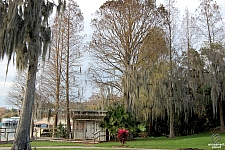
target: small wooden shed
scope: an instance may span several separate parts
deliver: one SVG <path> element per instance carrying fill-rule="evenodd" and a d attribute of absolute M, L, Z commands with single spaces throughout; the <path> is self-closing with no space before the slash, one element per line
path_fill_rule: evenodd
<path fill-rule="evenodd" d="M 100 120 L 101 121 L 102 121 L 106 115 L 107 111 L 100 111 L 82 110 L 72 111 L 73 127 L 73 136 L 74 140 L 89 140 L 102 141 L 106 141 L 106 130 L 99 127 Z"/>

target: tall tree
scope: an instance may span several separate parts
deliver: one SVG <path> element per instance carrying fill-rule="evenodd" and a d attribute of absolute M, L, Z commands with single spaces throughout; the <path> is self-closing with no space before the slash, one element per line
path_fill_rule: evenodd
<path fill-rule="evenodd" d="M 211 0 L 201 0 L 201 2 L 199 8 L 197 9 L 198 15 L 197 19 L 199 20 L 198 25 L 199 23 L 199 28 L 201 26 L 200 32 L 204 39 L 205 44 L 206 44 L 205 48 L 201 49 L 203 53 L 211 63 L 210 68 L 210 73 L 208 74 L 210 78 L 209 82 L 210 82 L 212 86 L 211 89 L 211 97 L 214 110 L 213 112 L 215 116 L 217 110 L 217 104 L 218 104 L 220 116 L 220 129 L 223 130 L 225 129 L 224 125 L 223 112 L 222 102 L 223 98 L 222 90 L 223 88 L 223 82 L 221 82 L 221 78 L 220 73 L 224 72 L 223 71 L 222 66 L 223 66 L 223 62 L 222 58 L 224 57 L 222 50 L 224 48 L 220 46 L 224 43 L 220 43 L 225 40 L 224 35 L 224 24 L 223 20 L 221 16 L 221 9 L 220 7 L 215 1 Z M 209 75 L 213 73 L 213 76 Z"/>
<path fill-rule="evenodd" d="M 220 41 L 224 41 L 224 26 L 223 19 L 221 15 L 221 8 L 217 2 L 213 0 L 203 0 L 199 1 L 201 2 L 199 6 L 196 10 L 196 16 L 197 24 L 196 24 L 199 29 L 199 30 L 198 34 L 202 36 L 203 42 L 207 42 L 211 47 L 212 45 L 212 44 Z"/>
<path fill-rule="evenodd" d="M 155 1 L 151 0 L 146 1 L 142 0 L 136 1 L 138 0 L 117 0 L 115 1 L 108 1 L 103 4 L 96 13 L 96 17 L 92 20 L 92 24 L 94 31 L 92 38 L 91 47 L 93 54 L 97 61 L 92 67 L 92 72 L 91 73 L 96 82 L 102 85 L 108 85 L 119 91 L 122 95 L 124 104 L 127 112 L 131 112 L 135 110 L 134 103 L 138 98 L 138 83 L 140 79 L 138 66 L 144 58 L 140 58 L 140 54 L 142 50 L 148 48 L 145 45 L 153 32 L 159 25 L 160 20 L 156 6 Z"/>
<path fill-rule="evenodd" d="M 211 87 L 211 98 L 213 107 L 213 111 L 214 117 L 216 113 L 217 115 L 217 111 L 219 108 L 220 127 L 220 130 L 224 131 L 224 120 L 223 105 L 223 101 L 225 97 L 224 92 L 225 85 L 224 80 L 225 80 L 224 75 L 225 72 L 224 67 L 225 49 L 223 45 L 216 43 L 212 44 L 212 45 L 204 47 L 201 49 L 201 53 L 205 58 L 206 63 L 206 67 L 208 72 L 204 79 L 206 82 L 207 80 L 206 85 L 210 87 Z"/>
<path fill-rule="evenodd" d="M 205 87 L 204 85 L 205 81 L 203 81 L 205 73 L 204 66 L 205 68 L 205 64 L 202 58 L 200 53 L 196 50 L 201 42 L 201 35 L 197 34 L 199 30 L 196 19 L 193 16 L 188 9 L 187 7 L 186 9 L 183 18 L 181 26 L 182 27 L 181 32 L 181 39 L 180 46 L 182 49 L 182 54 L 179 63 L 182 67 L 184 71 L 185 85 L 187 85 L 187 89 L 186 93 L 189 98 L 190 108 L 188 108 L 189 115 L 191 113 L 196 113 L 200 115 L 201 117 L 204 113 L 204 109 L 207 103 L 208 96 L 202 94 L 200 89 L 204 89 L 205 91 Z M 194 112 L 192 111 L 190 110 L 194 110 Z M 201 106 L 203 107 L 198 107 Z"/>
<path fill-rule="evenodd" d="M 166 35 L 162 28 L 154 28 L 150 35 L 145 40 L 139 56 L 139 60 L 136 65 L 139 71 L 138 74 L 138 92 L 138 99 L 135 103 L 135 107 L 140 109 L 136 109 L 135 112 L 137 118 L 142 118 L 145 120 L 143 121 L 148 121 L 148 128 L 149 126 L 148 132 L 149 136 L 151 136 L 153 129 L 152 130 L 153 121 L 157 116 L 158 115 L 162 115 L 163 113 L 162 104 L 161 104 L 155 101 L 160 101 L 160 100 L 156 98 L 156 95 L 158 88 L 157 86 L 162 79 L 166 76 L 164 76 L 168 70 L 167 71 L 165 63 L 167 57 L 166 57 L 168 52 L 167 43 L 165 36 Z"/>
<path fill-rule="evenodd" d="M 44 76 L 42 80 L 44 86 L 42 88 L 48 91 L 46 94 L 51 95 L 52 101 L 55 105 L 54 112 L 54 116 L 55 120 L 54 124 L 55 128 L 59 122 L 59 113 L 58 115 L 60 109 L 66 112 L 67 118 L 67 130 L 68 136 L 71 131 L 70 126 L 70 117 L 69 113 L 70 105 L 70 101 L 74 101 L 77 97 L 77 93 L 80 81 L 79 77 L 81 73 L 81 61 L 82 54 L 81 50 L 83 42 L 83 38 L 84 36 L 80 33 L 83 29 L 83 17 L 80 9 L 77 3 L 72 0 L 69 0 L 67 3 L 66 9 L 63 14 L 63 15 L 55 17 L 52 29 L 53 36 L 51 46 L 51 51 L 49 59 L 46 62 L 45 67 L 43 72 Z"/>
<path fill-rule="evenodd" d="M 62 72 L 63 54 L 64 44 L 63 40 L 64 40 L 63 34 L 62 23 L 60 17 L 61 16 L 57 16 L 54 21 L 53 30 L 54 35 L 53 42 L 54 42 L 52 46 L 51 44 L 52 52 L 52 58 L 49 63 L 50 67 L 47 73 L 53 79 L 55 79 L 52 81 L 55 81 L 55 87 L 51 89 L 55 90 L 54 91 L 53 93 L 51 92 L 55 100 L 54 119 L 54 126 L 56 129 L 58 122 L 58 118 L 60 106 L 60 97 L 62 97 L 61 87 L 62 81 Z M 50 82 L 47 82 L 48 86 Z M 52 86 L 51 84 L 50 86 Z"/>
<path fill-rule="evenodd" d="M 178 98 L 175 93 L 177 92 L 174 86 L 177 79 L 176 78 L 176 68 L 176 63 L 174 59 L 175 58 L 175 54 L 177 54 L 175 44 L 176 46 L 176 41 L 175 37 L 176 35 L 176 31 L 178 27 L 178 23 L 176 23 L 180 20 L 177 21 L 179 14 L 178 10 L 175 6 L 175 1 L 173 0 L 167 0 L 165 6 L 165 8 L 162 4 L 160 7 L 161 14 L 163 15 L 164 19 L 164 29 L 167 35 L 167 43 L 169 52 L 168 57 L 169 57 L 168 62 L 170 69 L 170 70 L 168 73 L 168 86 L 167 103 L 167 107 L 169 115 L 168 114 L 170 121 L 170 132 L 169 137 L 171 138 L 175 137 L 174 131 L 174 127 L 175 107 L 175 102 L 177 99 Z"/>
<path fill-rule="evenodd" d="M 66 11 L 65 11 L 63 16 L 61 19 L 62 23 L 62 27 L 65 45 L 65 50 L 61 50 L 65 52 L 65 78 L 65 82 L 66 92 L 65 90 L 66 96 L 66 107 L 67 133 L 68 139 L 71 131 L 70 118 L 70 113 L 69 109 L 70 105 L 70 99 L 73 94 L 72 93 L 72 86 L 75 86 L 70 83 L 76 82 L 72 80 L 78 76 L 74 75 L 79 72 L 81 65 L 78 60 L 80 59 L 81 55 L 80 48 L 82 44 L 83 36 L 79 34 L 83 29 L 83 17 L 80 9 L 77 3 L 72 0 L 69 0 L 67 3 Z"/>
<path fill-rule="evenodd" d="M 17 130 L 12 148 L 12 150 L 31 150 L 30 139 L 30 128 L 32 113 L 32 109 L 34 101 L 35 85 L 36 75 L 38 63 L 38 57 L 43 53 L 43 59 L 45 53 L 47 49 L 47 46 L 50 41 L 51 34 L 50 29 L 47 22 L 50 15 L 53 9 L 54 4 L 51 2 L 43 0 L 36 1 L 30 0 L 21 1 L 19 0 L 11 1 L 13 0 L 1 0 L 0 4 L 0 56 L 2 60 L 6 54 L 8 58 L 8 63 L 14 55 L 16 58 L 16 65 L 17 69 L 21 71 L 28 67 L 26 88 L 25 95 L 22 106 L 22 110 L 19 123 L 17 127 Z M 63 3 L 59 0 L 59 9 Z"/>

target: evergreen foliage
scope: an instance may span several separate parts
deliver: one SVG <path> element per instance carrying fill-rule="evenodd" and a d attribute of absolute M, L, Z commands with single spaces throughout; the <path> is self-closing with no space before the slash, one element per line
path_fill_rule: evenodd
<path fill-rule="evenodd" d="M 100 127 L 104 128 L 109 130 L 111 135 L 114 136 L 111 138 L 116 138 L 116 136 L 118 132 L 119 129 L 123 128 L 127 129 L 132 136 L 137 136 L 138 131 L 139 133 L 138 125 L 140 124 L 131 114 L 131 113 L 126 112 L 124 107 L 119 105 L 114 108 L 109 109 L 106 116 L 102 122 L 100 123 Z"/>

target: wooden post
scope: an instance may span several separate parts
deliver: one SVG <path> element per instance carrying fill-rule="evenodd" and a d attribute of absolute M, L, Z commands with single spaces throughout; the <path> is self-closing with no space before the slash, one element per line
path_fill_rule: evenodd
<path fill-rule="evenodd" d="M 3 128 L 0 128 L 0 144 L 1 142 L 1 129 Z"/>
<path fill-rule="evenodd" d="M 6 133 L 7 143 L 8 145 L 8 134 L 10 133 Z"/>
<path fill-rule="evenodd" d="M 98 137 L 99 135 L 99 140 L 97 141 L 100 141 L 100 129 L 99 131 L 98 131 L 99 133 Z"/>

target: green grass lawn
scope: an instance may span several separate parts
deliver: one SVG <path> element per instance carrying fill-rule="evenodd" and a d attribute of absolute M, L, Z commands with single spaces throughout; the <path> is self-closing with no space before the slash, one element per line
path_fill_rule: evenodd
<path fill-rule="evenodd" d="M 209 132 L 207 133 L 203 133 L 194 135 L 178 137 L 172 139 L 164 137 L 160 137 L 141 139 L 137 139 L 133 141 L 129 141 L 125 144 L 127 145 L 131 148 L 144 148 L 163 149 L 170 149 L 189 148 L 195 148 L 208 150 L 206 149 L 211 149 L 213 148 L 207 145 L 213 142 L 210 141 L 210 139 L 213 133 Z M 117 142 L 104 142 L 106 143 L 102 143 L 98 144 L 98 146 L 109 147 L 113 146 L 117 146 L 120 144 Z M 225 143 L 225 133 L 219 133 L 221 139 L 220 143 Z M 221 149 L 225 149 L 225 146 L 221 148 Z"/>
<path fill-rule="evenodd" d="M 207 145 L 211 143 L 210 139 L 213 133 L 211 132 L 206 132 L 208 133 L 203 133 L 194 135 L 178 137 L 172 139 L 164 137 L 156 137 L 142 138 L 136 139 L 132 141 L 127 141 L 125 145 L 129 148 L 139 148 L 166 149 L 170 149 L 191 148 L 196 148 L 201 149 L 208 150 L 212 149 L 212 147 Z M 116 141 L 105 142 L 97 144 L 85 144 L 65 142 L 59 142 L 39 141 L 35 141 L 31 142 L 32 147 L 49 146 L 86 146 L 91 147 L 89 146 L 96 147 L 108 147 L 106 148 L 118 147 L 120 146 L 120 142 Z M 224 132 L 219 134 L 221 138 L 220 144 L 221 143 L 225 143 L 225 134 Z M 0 145 L 0 147 L 11 146 L 11 144 L 2 144 L 4 145 Z M 225 149 L 225 145 L 224 147 L 223 145 L 221 149 Z M 58 149 L 53 149 L 56 150 Z"/>

